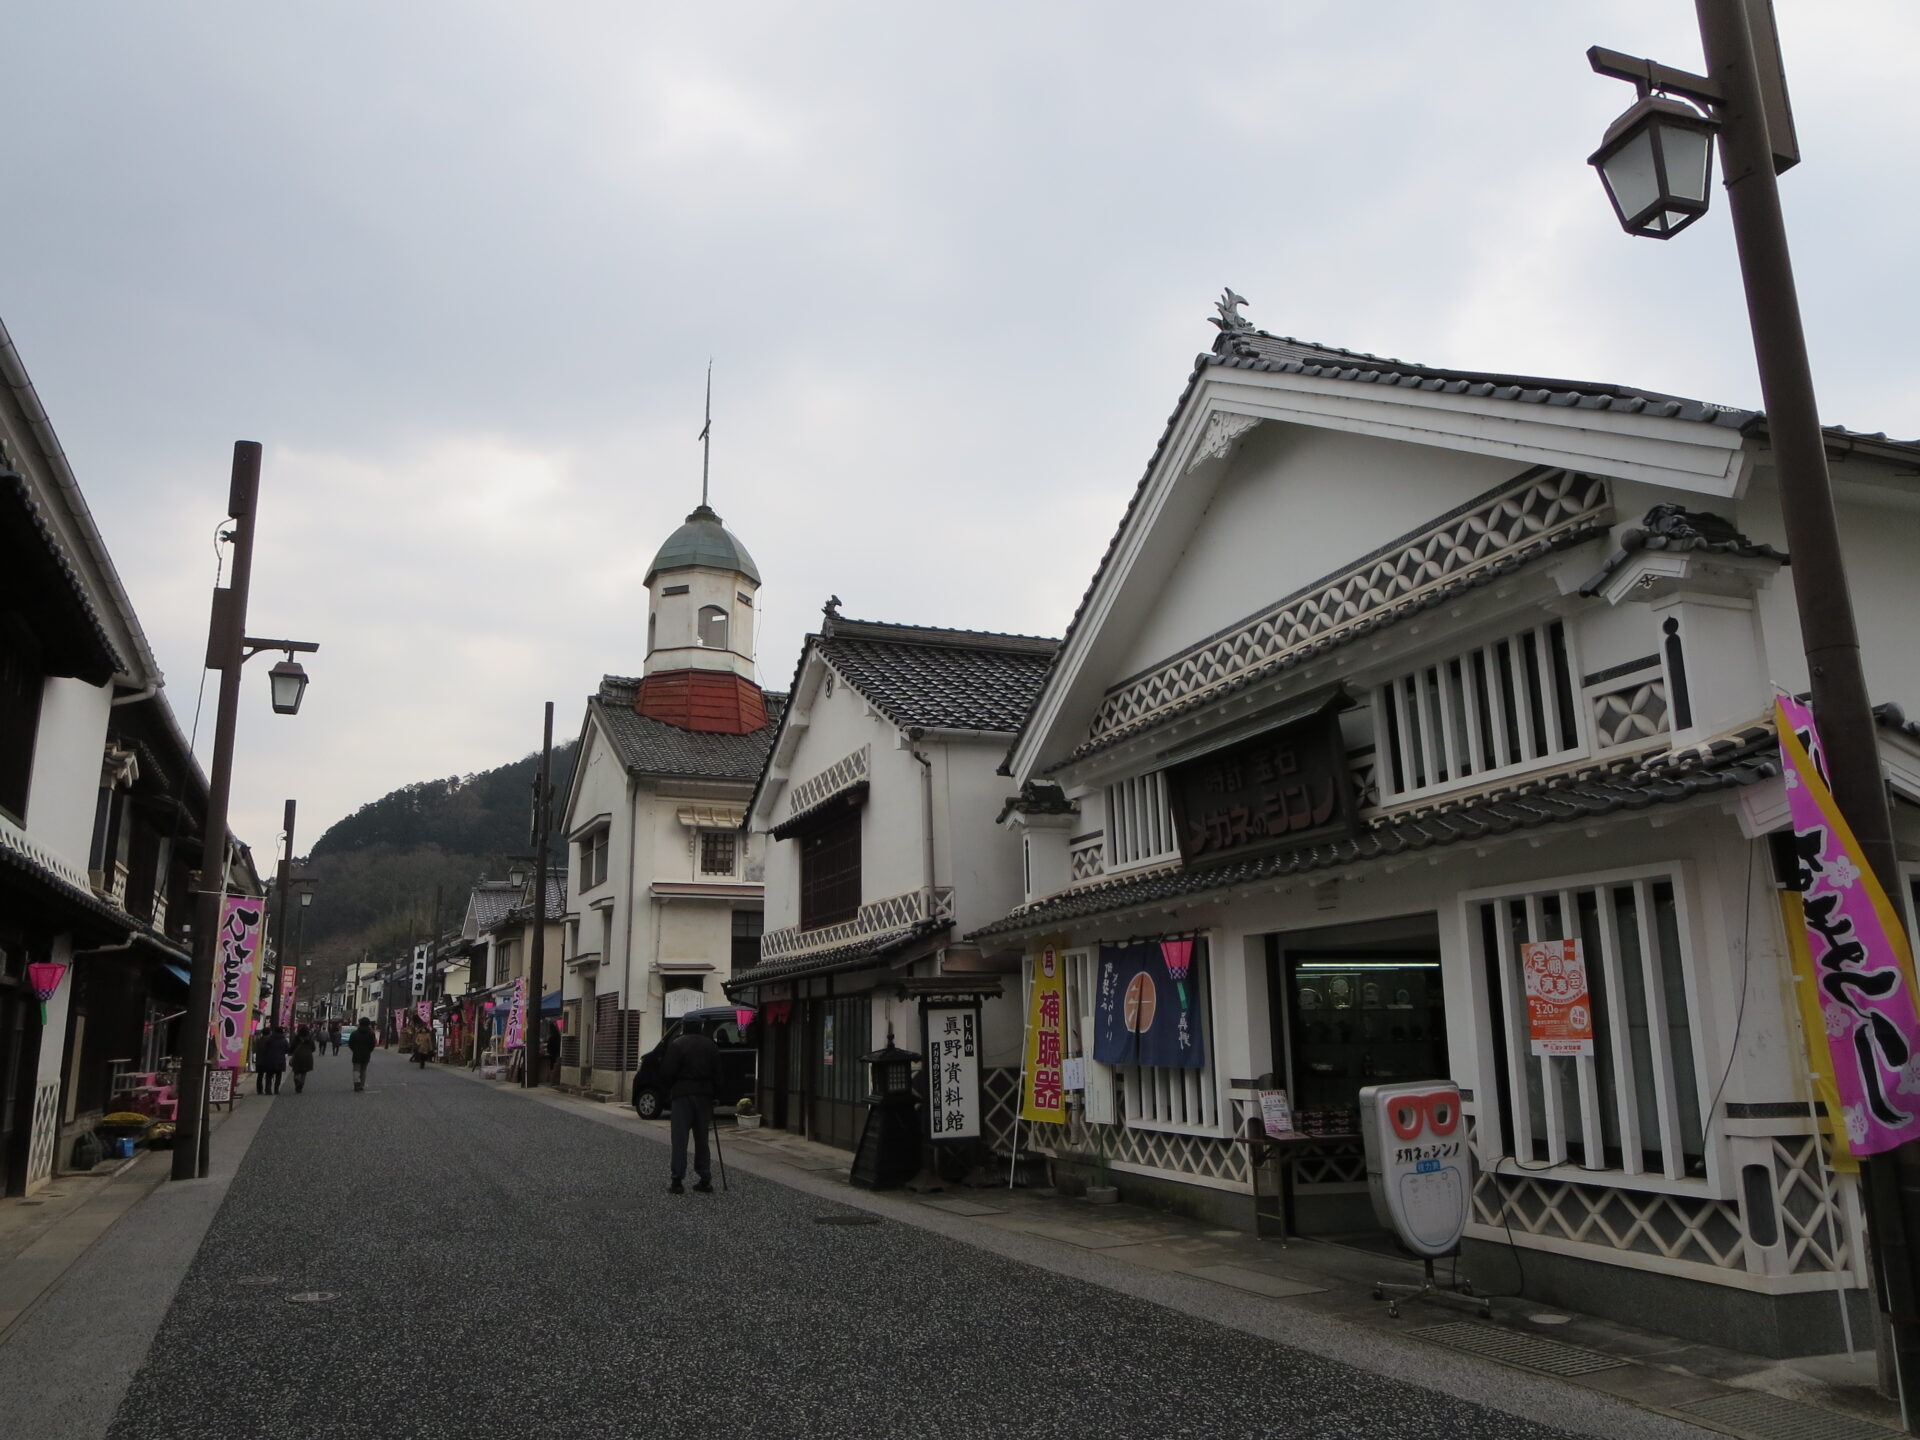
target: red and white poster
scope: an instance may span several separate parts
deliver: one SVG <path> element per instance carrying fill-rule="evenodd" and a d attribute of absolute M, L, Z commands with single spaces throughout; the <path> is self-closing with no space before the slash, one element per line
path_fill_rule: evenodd
<path fill-rule="evenodd" d="M 279 995 L 278 1022 L 284 1029 L 290 1029 L 293 1023 L 298 970 L 296 966 L 281 966 L 281 979 Z"/>
<path fill-rule="evenodd" d="M 1533 1056 L 1593 1056 L 1594 1048 L 1591 1002 L 1581 942 L 1577 939 L 1525 942 L 1521 947 L 1521 961 L 1528 1007 L 1530 1051 Z"/>

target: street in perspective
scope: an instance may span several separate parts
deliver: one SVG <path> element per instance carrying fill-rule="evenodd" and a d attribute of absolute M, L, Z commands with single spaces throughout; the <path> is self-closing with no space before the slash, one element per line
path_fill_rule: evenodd
<path fill-rule="evenodd" d="M 1899 71 L 1920 23 L 1898 0 L 1612 0 L 1592 6 L 1155 8 L 1145 4 L 683 11 L 605 4 L 385 7 L 354 0 L 330 13 L 126 11 L 111 36 L 58 12 L 23 20 L 19 219 L 0 256 L 0 1032 L 0 1415 L 22 1440 L 226 1440 L 253 1436 L 1446 1437 L 1851 1440 L 1920 1433 L 1920 644 L 1920 421 L 1904 260 L 1920 102 Z"/>

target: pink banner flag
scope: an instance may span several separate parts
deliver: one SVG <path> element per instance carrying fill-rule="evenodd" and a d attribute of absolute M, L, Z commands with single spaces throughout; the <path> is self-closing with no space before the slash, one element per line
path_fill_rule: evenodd
<path fill-rule="evenodd" d="M 293 1023 L 297 982 L 297 966 L 282 966 L 279 999 L 278 1022 L 283 1028 L 291 1028 Z"/>
<path fill-rule="evenodd" d="M 264 918 L 264 900 L 256 896 L 226 895 L 219 930 L 216 937 L 216 977 L 210 1026 L 215 1066 L 242 1066 L 249 1032 L 248 1022 Z"/>
<path fill-rule="evenodd" d="M 423 999 L 417 1002 L 416 1011 L 419 1021 L 424 1024 L 431 1023 L 431 1007 L 429 1001 Z"/>
<path fill-rule="evenodd" d="M 1912 957 L 1906 933 L 1834 801 L 1826 777 L 1825 758 L 1810 709 L 1784 696 L 1777 703 L 1776 715 L 1793 827 L 1797 876 L 1823 1020 L 1848 1137 L 1856 1154 L 1878 1154 L 1920 1137 L 1920 1015 L 1916 1015 Z"/>
<path fill-rule="evenodd" d="M 508 1014 L 505 1025 L 504 1043 L 510 1049 L 523 1045 L 525 1037 L 526 1013 L 526 979 L 522 977 L 515 980 L 510 999 Z"/>

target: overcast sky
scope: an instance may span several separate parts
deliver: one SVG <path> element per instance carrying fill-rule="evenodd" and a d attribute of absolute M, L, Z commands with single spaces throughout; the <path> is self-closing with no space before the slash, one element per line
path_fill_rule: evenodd
<path fill-rule="evenodd" d="M 296 4 L 100 1 L 11 7 L 0 304 L 159 655 L 182 725 L 192 725 L 231 442 L 266 445 L 251 630 L 321 641 L 303 715 L 275 718 L 252 666 L 235 773 L 235 830 L 270 853 L 284 795 L 300 800 L 300 841 L 400 783 L 491 767 L 536 747 L 544 699 L 571 735 L 602 672 L 637 673 L 644 654 L 646 562 L 698 497 L 702 370 L 715 359 L 714 503 L 764 572 L 760 677 L 780 689 L 826 596 L 860 618 L 1056 634 L 1062 631 L 1231 284 L 1261 329 L 1434 364 L 1633 383 L 1741 406 L 1759 402 L 1724 205 L 1670 245 L 1622 236 L 1585 159 L 1632 89 L 1589 72 L 1589 43 L 1700 66 L 1688 0 L 1263 3 L 588 3 L 584 0 L 349 0 Z M 1783 181 L 1825 419 L 1865 429 L 1920 435 L 1913 270 L 1920 8 L 1909 0 L 1778 0 L 1805 163 Z"/>

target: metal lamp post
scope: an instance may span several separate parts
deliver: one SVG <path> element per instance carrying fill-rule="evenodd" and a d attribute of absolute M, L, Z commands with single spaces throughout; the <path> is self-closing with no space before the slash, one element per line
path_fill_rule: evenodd
<path fill-rule="evenodd" d="M 317 643 L 248 637 L 245 633 L 262 447 L 257 442 L 239 441 L 234 445 L 228 513 L 235 523 L 226 536 L 234 544 L 230 583 L 213 591 L 206 666 L 221 673 L 201 867 L 195 898 L 193 962 L 185 1029 L 176 1142 L 170 1178 L 184 1180 L 206 1176 L 210 1167 L 206 1097 L 210 1017 L 215 982 L 218 937 L 228 875 L 228 819 L 234 742 L 243 665 L 256 654 L 274 650 L 287 656 L 273 677 L 274 711 L 297 714 L 306 679 L 293 654 L 317 652 Z"/>
<path fill-rule="evenodd" d="M 1708 75 L 1702 76 L 1596 47 L 1587 53 L 1596 72 L 1636 83 L 1642 99 L 1613 125 L 1593 159 L 1623 226 L 1633 234 L 1669 239 L 1705 211 L 1708 136 L 1717 136 L 1753 337 L 1811 687 L 1835 799 L 1887 895 L 1898 895 L 1900 882 L 1879 755 L 1776 179 L 1799 159 L 1770 0 L 1695 0 Z M 1908 1425 L 1920 1393 L 1920 1261 L 1914 1247 L 1920 1211 L 1920 1144 L 1910 1143 L 1862 1163 L 1879 1305 L 1891 1346 L 1884 1347 Z"/>

